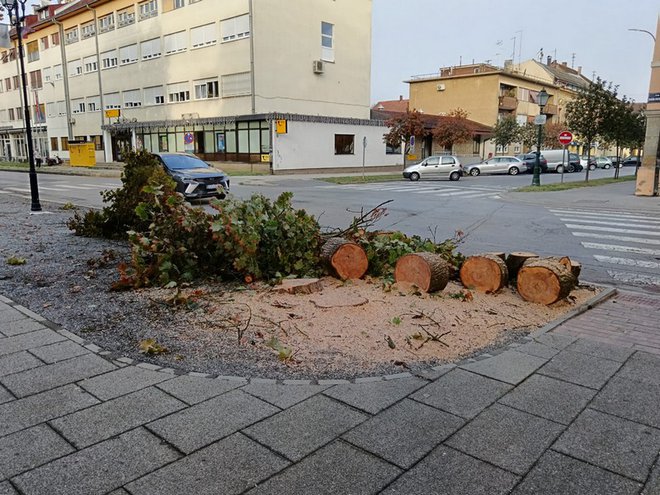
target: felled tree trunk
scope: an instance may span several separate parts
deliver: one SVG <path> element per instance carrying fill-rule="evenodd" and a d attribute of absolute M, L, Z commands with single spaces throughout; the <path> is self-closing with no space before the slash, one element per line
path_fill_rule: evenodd
<path fill-rule="evenodd" d="M 490 254 L 482 254 L 469 257 L 463 264 L 459 273 L 462 284 L 467 288 L 476 290 L 482 292 L 491 293 L 496 292 L 505 286 L 508 280 L 508 270 L 506 265 L 502 258 L 496 255 Z"/>
<path fill-rule="evenodd" d="M 432 292 L 444 289 L 448 282 L 451 271 L 450 266 L 440 255 L 426 252 L 403 255 L 397 262 L 394 274 L 397 284 L 408 286 L 413 285 L 426 292 Z"/>
<path fill-rule="evenodd" d="M 357 244 L 340 237 L 332 237 L 322 246 L 321 253 L 321 258 L 328 267 L 332 273 L 342 280 L 363 278 L 368 268 L 368 260 L 364 249 Z"/>
<path fill-rule="evenodd" d="M 576 278 L 566 266 L 555 259 L 547 259 L 531 259 L 525 262 L 518 273 L 517 282 L 517 288 L 520 295 L 527 301 L 539 303 L 547 305 L 552 304 L 566 297 L 576 284 Z"/>
<path fill-rule="evenodd" d="M 509 275 L 509 280 L 512 281 L 516 279 L 518 272 L 524 263 L 529 259 L 536 258 L 540 257 L 537 254 L 529 252 L 511 252 L 506 259 L 506 263 Z"/>

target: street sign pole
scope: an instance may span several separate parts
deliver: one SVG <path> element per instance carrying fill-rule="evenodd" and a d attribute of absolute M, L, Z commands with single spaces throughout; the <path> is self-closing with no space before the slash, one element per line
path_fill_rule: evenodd
<path fill-rule="evenodd" d="M 367 138 L 365 135 L 362 142 L 363 146 L 362 163 L 362 169 L 363 181 L 366 181 L 365 172 L 365 162 L 366 152 L 367 142 Z"/>

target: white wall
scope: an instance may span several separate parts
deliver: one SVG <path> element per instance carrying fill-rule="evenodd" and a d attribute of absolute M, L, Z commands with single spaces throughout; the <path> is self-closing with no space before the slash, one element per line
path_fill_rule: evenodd
<path fill-rule="evenodd" d="M 358 171 L 362 168 L 363 150 L 362 141 L 366 135 L 367 141 L 365 160 L 365 167 L 394 166 L 403 164 L 403 155 L 387 155 L 383 135 L 387 132 L 388 128 L 384 126 L 375 126 L 319 123 L 288 121 L 288 133 L 273 136 L 273 172 L 317 169 L 344 168 Z M 354 154 L 350 155 L 335 155 L 335 134 L 351 134 L 355 135 Z"/>

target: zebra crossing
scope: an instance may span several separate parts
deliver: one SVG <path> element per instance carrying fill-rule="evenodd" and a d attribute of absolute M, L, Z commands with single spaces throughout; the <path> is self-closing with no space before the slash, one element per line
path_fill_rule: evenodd
<path fill-rule="evenodd" d="M 609 210 L 583 211 L 576 214 L 575 210 L 551 209 L 550 212 L 557 216 L 571 232 L 571 234 L 579 239 L 582 246 L 591 251 L 594 260 L 605 267 L 609 276 L 618 281 L 635 285 L 656 286 L 660 287 L 660 229 L 660 220 L 651 216 Z"/>
<path fill-rule="evenodd" d="M 507 190 L 506 188 L 483 186 L 468 186 L 456 185 L 456 183 L 404 182 L 397 183 L 345 184 L 347 185 L 333 184 L 316 186 L 315 188 L 322 189 L 340 189 L 343 191 L 366 192 L 403 193 L 425 195 L 433 197 L 452 199 L 467 199 L 478 198 L 501 199 L 500 195 Z"/>
<path fill-rule="evenodd" d="M 122 184 L 114 183 L 99 184 L 85 183 L 74 185 L 63 182 L 48 182 L 47 185 L 39 184 L 39 191 L 54 192 L 72 192 L 77 190 L 82 191 L 87 191 L 94 190 L 101 191 L 118 187 Z M 6 186 L 0 190 L 0 194 L 9 194 L 16 193 L 29 194 L 30 190 L 29 186 L 22 187 L 10 186 Z"/>

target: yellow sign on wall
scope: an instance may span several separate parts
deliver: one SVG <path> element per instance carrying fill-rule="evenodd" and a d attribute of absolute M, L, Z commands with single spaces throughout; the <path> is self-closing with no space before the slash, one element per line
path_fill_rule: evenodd
<path fill-rule="evenodd" d="M 95 147 L 94 143 L 83 143 L 75 144 L 69 143 L 70 163 L 71 166 L 90 167 L 96 166 Z"/>
<path fill-rule="evenodd" d="M 268 154 L 261 154 L 261 162 L 269 163 L 270 161 L 270 155 Z"/>
<path fill-rule="evenodd" d="M 105 116 L 108 118 L 118 118 L 120 115 L 120 109 L 108 109 L 110 110 L 105 110 Z"/>
<path fill-rule="evenodd" d="M 287 134 L 288 129 L 287 128 L 287 120 L 283 119 L 280 119 L 275 121 L 275 125 L 276 133 L 279 134 Z"/>

